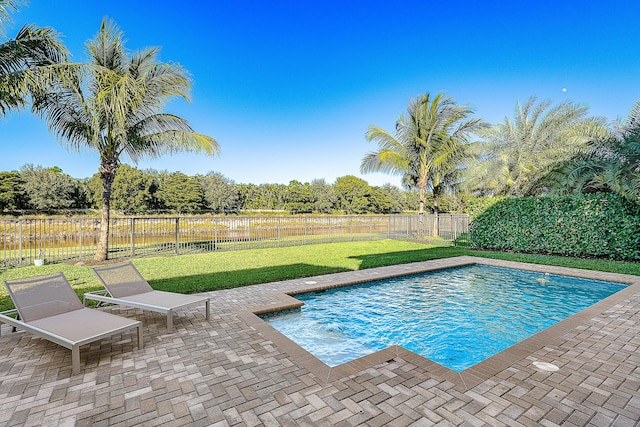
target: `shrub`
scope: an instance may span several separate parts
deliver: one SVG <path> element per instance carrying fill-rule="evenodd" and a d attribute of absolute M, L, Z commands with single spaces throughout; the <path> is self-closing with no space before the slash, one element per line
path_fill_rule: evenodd
<path fill-rule="evenodd" d="M 553 198 L 549 197 L 533 197 L 514 199 L 507 199 L 497 203 L 478 216 L 470 225 L 471 245 L 480 248 L 523 252 L 578 256 L 605 257 L 630 260 L 640 260 L 640 205 L 611 194 L 589 194 L 585 195 Z"/>

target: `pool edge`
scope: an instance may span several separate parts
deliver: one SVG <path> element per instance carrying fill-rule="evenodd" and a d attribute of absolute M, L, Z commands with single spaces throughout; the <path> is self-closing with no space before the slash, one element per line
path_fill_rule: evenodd
<path fill-rule="evenodd" d="M 392 362 L 400 359 L 423 369 L 436 379 L 449 381 L 463 391 L 472 388 L 550 344 L 555 340 L 635 294 L 640 292 L 640 276 L 518 262 L 467 256 L 457 257 L 368 269 L 358 271 L 356 277 L 352 277 L 355 272 L 339 273 L 289 281 L 292 288 L 288 291 L 273 293 L 277 302 L 266 305 L 251 307 L 240 313 L 242 318 L 271 341 L 294 360 L 306 368 L 323 384 L 344 378 L 387 362 Z M 330 367 L 262 320 L 258 315 L 293 308 L 302 304 L 294 296 L 298 294 L 363 283 L 370 281 L 470 265 L 476 264 L 503 267 L 616 282 L 627 285 L 627 287 L 558 323 L 460 372 L 454 371 L 397 345 L 334 367 Z M 305 282 L 314 281 L 312 285 Z"/>

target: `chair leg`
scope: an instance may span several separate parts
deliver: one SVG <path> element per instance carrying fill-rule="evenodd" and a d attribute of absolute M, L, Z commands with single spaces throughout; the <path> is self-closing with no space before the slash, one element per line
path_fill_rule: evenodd
<path fill-rule="evenodd" d="M 79 373 L 80 369 L 80 352 L 79 345 L 73 345 L 71 350 L 72 352 L 72 375 L 76 375 Z"/>
<path fill-rule="evenodd" d="M 143 342 L 142 327 L 142 323 L 139 323 L 137 327 L 138 337 L 138 347 L 139 349 L 143 349 Z"/>
<path fill-rule="evenodd" d="M 209 320 L 210 318 L 210 300 L 207 299 L 206 302 L 206 319 Z"/>
<path fill-rule="evenodd" d="M 171 310 L 169 310 L 167 314 L 167 327 L 168 333 L 172 333 L 173 331 L 173 311 Z"/>

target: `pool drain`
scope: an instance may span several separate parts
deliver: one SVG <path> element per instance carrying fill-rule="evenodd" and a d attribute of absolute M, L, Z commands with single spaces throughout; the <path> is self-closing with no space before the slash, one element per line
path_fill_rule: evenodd
<path fill-rule="evenodd" d="M 532 364 L 536 367 L 541 370 L 546 371 L 554 372 L 559 370 L 559 367 L 551 363 L 547 362 L 536 361 Z"/>

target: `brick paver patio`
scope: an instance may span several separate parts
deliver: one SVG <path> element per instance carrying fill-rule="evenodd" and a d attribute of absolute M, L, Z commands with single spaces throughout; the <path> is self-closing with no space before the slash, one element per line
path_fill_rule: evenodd
<path fill-rule="evenodd" d="M 81 351 L 81 374 L 71 377 L 71 353 L 66 349 L 22 332 L 13 333 L 3 324 L 0 340 L 0 425 L 15 426 L 113 425 L 290 426 L 556 426 L 636 426 L 640 421 L 640 277 L 573 271 L 584 276 L 628 282 L 632 285 L 595 306 L 462 373 L 456 374 L 396 346 L 343 366 L 330 369 L 260 321 L 252 312 L 269 310 L 293 301 L 281 293 L 356 282 L 479 260 L 462 257 L 272 283 L 209 293 L 212 299 L 211 321 L 205 321 L 203 307 L 182 311 L 174 318 L 175 332 L 167 334 L 165 318 L 157 313 L 111 307 L 101 310 L 138 319 L 144 322 L 144 350 L 136 349 L 134 333 L 125 333 L 90 344 Z M 549 362 L 561 368 L 554 372 L 537 369 L 533 361 Z M 540 269 L 545 267 L 485 260 L 481 262 Z M 550 268 L 550 272 L 564 272 L 559 268 Z"/>

